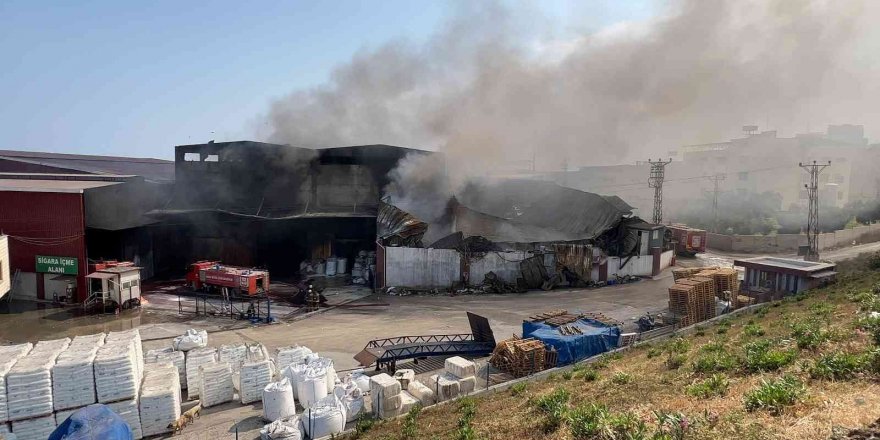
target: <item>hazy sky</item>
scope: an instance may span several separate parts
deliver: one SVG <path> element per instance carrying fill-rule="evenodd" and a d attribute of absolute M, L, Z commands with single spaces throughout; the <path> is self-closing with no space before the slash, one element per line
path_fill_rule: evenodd
<path fill-rule="evenodd" d="M 5 0 L 0 3 L 0 149 L 127 155 L 172 158 L 174 145 L 219 140 L 254 139 L 271 101 L 289 93 L 323 84 L 336 66 L 345 62 L 359 51 L 368 50 L 393 39 L 424 40 L 441 26 L 457 4 L 434 1 L 282 1 L 268 2 L 214 1 L 107 1 L 51 2 Z M 552 37 L 564 39 L 567 34 L 596 28 L 626 20 L 640 20 L 652 14 L 652 0 L 556 0 L 522 4 L 505 2 L 508 6 L 538 9 L 559 33 Z"/>

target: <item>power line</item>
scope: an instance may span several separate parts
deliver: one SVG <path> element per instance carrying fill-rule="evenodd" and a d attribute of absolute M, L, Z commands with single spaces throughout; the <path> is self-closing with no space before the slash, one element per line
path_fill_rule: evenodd
<path fill-rule="evenodd" d="M 672 162 L 672 160 L 664 161 L 662 159 L 658 159 L 658 161 L 651 161 L 649 158 L 648 163 L 650 164 L 649 187 L 654 189 L 654 203 L 652 220 L 654 224 L 662 224 L 662 188 L 665 176 L 665 166 Z"/>
<path fill-rule="evenodd" d="M 831 164 L 830 160 L 825 164 L 818 164 L 815 160 L 811 163 L 799 163 L 798 166 L 810 172 L 810 183 L 805 186 L 808 192 L 809 204 L 808 220 L 807 227 L 808 251 L 805 257 L 805 261 L 818 261 L 819 257 L 818 246 L 818 235 L 819 231 L 818 212 L 818 179 L 821 172 Z"/>

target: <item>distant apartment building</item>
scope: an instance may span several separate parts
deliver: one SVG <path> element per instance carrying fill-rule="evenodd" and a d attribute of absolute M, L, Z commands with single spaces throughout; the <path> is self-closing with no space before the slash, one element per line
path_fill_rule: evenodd
<path fill-rule="evenodd" d="M 778 209 L 785 210 L 806 206 L 809 174 L 798 166 L 798 162 L 831 162 L 831 166 L 820 175 L 820 202 L 824 205 L 843 206 L 850 202 L 880 199 L 880 176 L 875 172 L 880 163 L 880 145 L 868 145 L 862 125 L 830 125 L 825 133 L 798 134 L 792 137 L 779 137 L 776 131 L 752 132 L 743 137 L 723 142 L 682 146 L 673 162 L 666 168 L 664 190 L 664 207 L 676 206 L 693 199 L 707 196 L 715 188 L 709 177 L 722 174 L 726 177 L 720 184 L 721 191 L 741 194 L 775 192 L 782 196 Z M 545 174 L 545 178 L 579 190 L 619 196 L 635 207 L 644 215 L 651 212 L 653 204 L 653 192 L 648 186 L 649 166 L 646 162 L 626 165 L 584 167 L 574 171 Z"/>

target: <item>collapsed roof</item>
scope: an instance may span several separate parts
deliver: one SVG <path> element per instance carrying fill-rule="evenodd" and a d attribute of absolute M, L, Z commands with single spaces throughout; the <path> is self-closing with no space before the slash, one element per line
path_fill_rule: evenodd
<path fill-rule="evenodd" d="M 497 242 L 547 242 L 592 240 L 614 227 L 624 218 L 631 215 L 633 208 L 616 196 L 603 196 L 560 186 L 550 182 L 527 180 L 506 180 L 485 184 L 470 184 L 453 201 L 453 211 L 456 219 L 455 228 L 466 236 L 480 235 Z"/>

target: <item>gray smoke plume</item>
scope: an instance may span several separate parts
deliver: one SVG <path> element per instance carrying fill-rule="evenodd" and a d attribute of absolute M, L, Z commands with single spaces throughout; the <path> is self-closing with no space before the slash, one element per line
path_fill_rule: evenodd
<path fill-rule="evenodd" d="M 407 161 L 397 175 L 424 178 L 424 172 L 443 170 L 444 191 L 454 192 L 465 180 L 482 175 L 497 163 L 535 158 L 536 170 L 558 170 L 562 166 L 625 163 L 660 155 L 681 145 L 725 140 L 738 135 L 743 124 L 756 124 L 788 133 L 838 122 L 866 123 L 875 117 L 874 103 L 880 94 L 872 73 L 878 64 L 876 22 L 880 5 L 869 0 L 681 0 L 649 21 L 623 23 L 563 41 L 542 41 L 545 23 L 491 3 L 466 4 L 439 32 L 422 45 L 399 40 L 355 55 L 351 61 L 337 68 L 328 83 L 315 89 L 296 91 L 272 104 L 269 114 L 270 141 L 308 147 L 383 143 L 444 151 L 447 166 L 419 168 L 426 159 Z M 534 47 L 558 48 L 548 52 Z"/>

